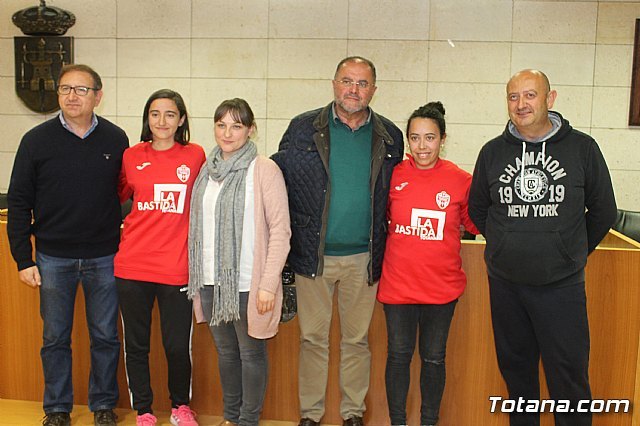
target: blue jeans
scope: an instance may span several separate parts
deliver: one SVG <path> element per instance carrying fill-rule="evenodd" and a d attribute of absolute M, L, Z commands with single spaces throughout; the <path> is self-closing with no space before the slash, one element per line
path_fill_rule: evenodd
<path fill-rule="evenodd" d="M 415 348 L 417 330 L 419 335 L 419 351 L 422 362 L 420 379 L 421 401 L 421 425 L 434 425 L 438 421 L 440 405 L 445 385 L 445 363 L 446 345 L 450 326 L 457 300 L 440 305 L 401 305 L 385 304 L 384 308 L 386 319 L 388 339 L 388 352 L 385 377 L 387 397 L 391 425 L 406 425 L 406 402 L 410 381 L 410 364 Z"/>
<path fill-rule="evenodd" d="M 240 426 L 257 426 L 262 409 L 267 385 L 268 367 L 268 361 L 265 339 L 257 339 L 248 335 L 247 308 L 249 292 L 240 292 L 240 319 L 233 322 L 222 323 L 217 326 L 210 326 L 210 330 L 213 336 L 218 355 L 218 365 L 223 394 L 224 418 Z M 201 301 L 205 317 L 209 323 L 211 319 L 213 291 L 208 285 L 201 292 Z"/>
<path fill-rule="evenodd" d="M 91 411 L 115 408 L 118 398 L 117 369 L 120 347 L 117 331 L 118 300 L 113 270 L 113 255 L 89 259 L 69 259 L 50 256 L 37 252 L 36 261 L 42 280 L 40 291 L 40 311 L 43 322 L 43 345 L 41 352 L 45 384 L 43 405 L 45 413 L 60 412 L 71 412 L 73 405 L 71 338 L 75 300 L 78 283 L 82 281 L 86 310 L 86 317 L 90 339 L 91 369 L 89 381 L 88 404 Z"/>

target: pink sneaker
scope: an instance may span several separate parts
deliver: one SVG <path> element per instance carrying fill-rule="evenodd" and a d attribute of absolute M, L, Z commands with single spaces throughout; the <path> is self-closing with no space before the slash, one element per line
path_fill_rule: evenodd
<path fill-rule="evenodd" d="M 143 415 L 138 415 L 136 419 L 136 426 L 155 426 L 157 421 L 157 419 L 154 415 L 150 413 L 147 413 Z"/>
<path fill-rule="evenodd" d="M 196 413 L 190 409 L 189 405 L 182 405 L 177 408 L 172 409 L 172 413 L 170 419 L 171 424 L 175 426 L 199 426 L 195 419 Z"/>

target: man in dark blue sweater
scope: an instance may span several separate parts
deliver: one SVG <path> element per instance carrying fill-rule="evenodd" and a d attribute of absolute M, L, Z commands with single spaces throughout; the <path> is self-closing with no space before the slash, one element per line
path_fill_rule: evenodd
<path fill-rule="evenodd" d="M 96 425 L 116 425 L 116 418 L 113 409 L 118 401 L 117 368 L 120 347 L 117 331 L 118 300 L 113 273 L 113 258 L 119 243 L 120 210 L 117 187 L 122 155 L 129 142 L 123 130 L 93 113 L 102 98 L 102 83 L 99 75 L 87 65 L 66 65 L 61 71 L 57 90 L 61 114 L 26 132 L 17 151 L 8 192 L 8 233 L 12 254 L 18 266 L 20 281 L 40 290 L 40 310 L 44 328 L 41 354 L 45 383 L 44 399 L 45 425 L 69 425 L 73 403 L 71 343 L 74 303 L 78 283 L 82 281 L 91 345 L 91 367 L 88 400 Z M 31 240 L 32 233 L 36 243 L 36 258 L 34 263 Z"/>

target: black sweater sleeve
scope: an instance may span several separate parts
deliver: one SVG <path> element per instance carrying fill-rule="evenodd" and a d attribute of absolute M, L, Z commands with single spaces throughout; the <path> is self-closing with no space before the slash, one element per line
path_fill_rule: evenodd
<path fill-rule="evenodd" d="M 485 235 L 485 230 L 488 211 L 492 201 L 490 196 L 489 187 L 483 154 L 485 150 L 483 148 L 480 152 L 476 161 L 469 193 L 468 210 L 469 216 L 482 235 Z"/>
<path fill-rule="evenodd" d="M 32 213 L 34 207 L 36 174 L 35 169 L 27 141 L 28 135 L 24 136 L 17 151 L 11 176 L 8 193 L 8 220 L 7 229 L 12 255 L 18 266 L 19 271 L 35 265 L 32 255 L 31 233 Z"/>
<path fill-rule="evenodd" d="M 591 253 L 605 236 L 615 221 L 617 210 L 610 174 L 604 158 L 598 146 L 594 141 L 590 152 L 586 170 L 585 191 L 586 220 L 588 243 L 588 252 Z"/>

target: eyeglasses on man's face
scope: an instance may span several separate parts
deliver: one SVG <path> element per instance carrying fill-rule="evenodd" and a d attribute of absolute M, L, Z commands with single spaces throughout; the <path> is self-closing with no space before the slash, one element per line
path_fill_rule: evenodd
<path fill-rule="evenodd" d="M 97 91 L 99 89 L 83 86 L 79 86 L 59 85 L 56 92 L 60 95 L 67 95 L 71 93 L 71 90 L 73 90 L 77 96 L 87 96 L 91 90 Z"/>
<path fill-rule="evenodd" d="M 355 81 L 348 79 L 342 79 L 340 80 L 334 80 L 335 82 L 343 87 L 347 88 L 351 88 L 354 84 L 355 85 L 360 89 L 366 89 L 372 86 L 368 81 L 364 80 Z"/>

